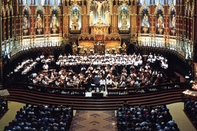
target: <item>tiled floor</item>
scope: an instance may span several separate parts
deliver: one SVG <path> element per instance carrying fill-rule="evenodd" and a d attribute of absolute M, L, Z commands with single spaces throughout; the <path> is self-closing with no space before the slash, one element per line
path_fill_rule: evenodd
<path fill-rule="evenodd" d="M 117 131 L 116 124 L 116 120 L 117 122 L 115 115 L 115 111 L 84 111 L 78 110 L 75 115 L 73 120 L 72 123 L 70 131 Z"/>

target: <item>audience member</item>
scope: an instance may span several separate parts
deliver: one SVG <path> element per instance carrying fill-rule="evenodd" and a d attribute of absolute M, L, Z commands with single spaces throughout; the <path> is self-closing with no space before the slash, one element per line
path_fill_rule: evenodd
<path fill-rule="evenodd" d="M 123 106 L 118 108 L 117 113 L 117 121 L 118 131 L 138 131 L 136 130 L 143 131 L 179 131 L 179 129 L 177 125 L 172 119 L 172 117 L 169 112 L 168 108 L 164 105 L 153 107 L 142 107 L 139 105 L 138 107 L 134 107 L 134 106 L 128 104 L 128 102 L 124 102 Z"/>
<path fill-rule="evenodd" d="M 49 105 L 51 106 L 43 106 L 37 105 L 39 106 L 31 105 L 32 106 L 26 105 L 23 109 L 21 108 L 17 113 L 14 120 L 13 121 L 9 123 L 9 125 L 4 128 L 4 131 L 45 131 L 49 130 L 54 131 L 67 131 L 69 130 L 73 115 L 73 109 L 70 107 L 66 107 L 60 106 L 62 107 L 55 106 Z"/>

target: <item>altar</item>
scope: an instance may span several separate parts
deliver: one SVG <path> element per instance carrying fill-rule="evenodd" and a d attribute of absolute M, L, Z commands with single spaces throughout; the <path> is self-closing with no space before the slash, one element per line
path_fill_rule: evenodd
<path fill-rule="evenodd" d="M 119 51 L 121 44 L 121 38 L 120 34 L 116 33 L 111 29 L 112 27 L 111 19 L 112 11 L 109 5 L 108 1 L 104 0 L 100 1 L 91 1 L 89 13 L 89 22 L 86 23 L 89 25 L 89 29 L 90 29 L 88 33 L 80 34 L 79 37 L 78 41 L 80 49 L 80 54 L 86 53 L 90 53 L 92 52 L 98 54 L 105 54 L 106 52 L 111 53 L 117 53 L 121 52 Z M 123 22 L 127 24 L 128 24 L 126 19 L 126 22 Z"/>
<path fill-rule="evenodd" d="M 94 25 L 96 26 L 91 26 L 91 34 L 98 35 L 104 35 L 109 34 L 109 26 L 103 25 Z"/>
<path fill-rule="evenodd" d="M 121 45 L 120 41 L 80 41 L 79 44 L 78 48 L 79 52 L 79 54 L 90 54 L 94 53 L 102 55 L 106 53 L 120 53 L 123 48 Z"/>
<path fill-rule="evenodd" d="M 91 34 L 95 35 L 94 36 L 94 53 L 100 54 L 104 54 L 105 52 L 105 47 L 106 35 L 108 34 L 109 26 L 101 25 L 94 25 L 96 26 L 92 26 L 91 29 Z"/>

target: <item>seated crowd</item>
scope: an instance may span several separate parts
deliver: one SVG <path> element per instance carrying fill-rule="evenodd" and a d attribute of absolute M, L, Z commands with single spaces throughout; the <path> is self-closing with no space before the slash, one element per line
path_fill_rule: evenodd
<path fill-rule="evenodd" d="M 197 127 L 197 101 L 193 102 L 189 99 L 184 103 L 184 110 L 187 115 L 195 127 L 196 129 Z"/>
<path fill-rule="evenodd" d="M 73 115 L 73 110 L 71 107 L 67 107 L 49 106 L 39 106 L 31 105 L 32 106 L 25 105 L 23 109 L 21 108 L 17 113 L 14 120 L 13 121 L 9 123 L 9 125 L 4 128 L 4 131 L 67 131 L 69 130 Z"/>
<path fill-rule="evenodd" d="M 32 64 L 22 64 L 18 65 L 15 70 L 19 71 L 24 75 L 28 74 L 28 80 L 35 84 L 41 84 L 46 86 L 65 87 L 85 87 L 88 91 L 90 87 L 91 88 L 99 87 L 99 90 L 104 90 L 109 87 L 114 87 L 123 88 L 132 87 L 136 88 L 144 86 L 154 85 L 159 84 L 165 81 L 163 77 L 163 71 L 168 68 L 167 59 L 161 55 L 151 54 L 148 55 L 147 62 L 144 62 L 141 55 L 133 53 L 132 55 L 119 54 L 91 55 L 87 56 L 69 55 L 64 55 L 60 54 L 56 61 L 53 55 L 47 56 L 42 55 L 37 57 L 35 60 L 31 60 Z M 25 68 L 31 69 L 33 68 L 27 68 L 31 65 L 36 65 L 37 70 L 31 71 L 30 70 L 31 74 L 26 73 L 30 71 Z"/>
<path fill-rule="evenodd" d="M 138 107 L 134 107 L 134 106 L 128 104 L 124 104 L 123 106 L 118 108 L 117 113 L 117 121 L 118 131 L 179 131 L 179 129 L 177 125 L 172 118 L 172 117 L 169 112 L 169 109 L 164 105 L 153 107 L 146 107 L 148 106 L 143 107 L 139 105 Z"/>

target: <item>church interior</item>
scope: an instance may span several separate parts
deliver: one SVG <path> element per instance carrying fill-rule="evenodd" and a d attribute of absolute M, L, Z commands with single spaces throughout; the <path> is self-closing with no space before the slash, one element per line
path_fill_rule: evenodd
<path fill-rule="evenodd" d="M 30 131 L 42 131 L 46 130 L 53 131 L 130 131 L 138 130 L 142 131 L 146 130 L 159 131 L 176 131 L 183 130 L 180 123 L 173 120 L 174 115 L 169 112 L 176 108 L 175 106 L 171 110 L 171 105 L 181 104 L 181 112 L 194 129 L 189 130 L 197 130 L 197 110 L 196 106 L 197 96 L 197 18 L 197 4 L 196 0 L 2 0 L 0 3 L 1 14 L 0 29 L 0 52 L 1 56 L 0 61 L 0 122 L 9 111 L 12 110 L 11 105 L 17 104 L 20 110 L 11 114 L 16 115 L 15 119 L 8 120 L 9 124 L 3 125 L 2 131 L 17 131 L 21 130 Z M 89 127 L 82 122 L 92 116 L 88 123 L 93 125 Z M 101 123 L 106 120 L 110 123 L 102 128 L 98 127 L 107 123 Z M 159 118 L 149 118 L 153 114 Z M 84 125 L 78 124 L 79 119 Z M 45 111 L 51 112 L 48 115 Z M 102 119 L 98 117 L 104 115 Z"/>

